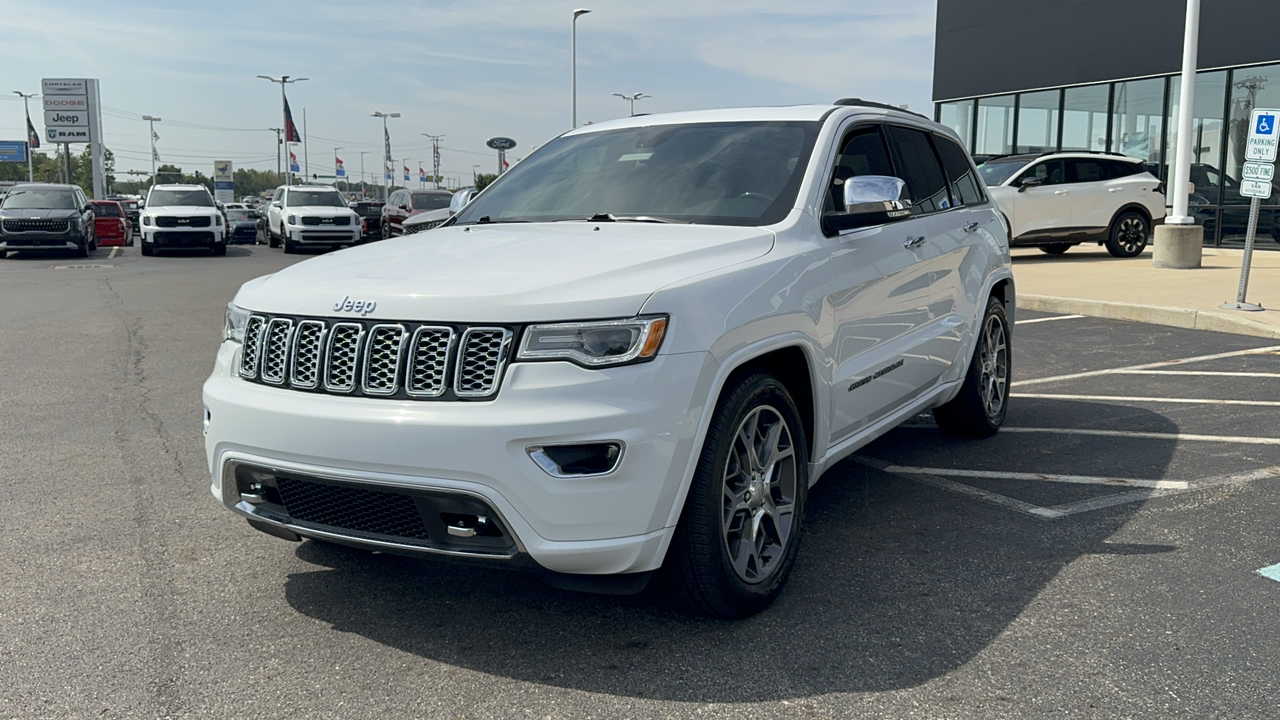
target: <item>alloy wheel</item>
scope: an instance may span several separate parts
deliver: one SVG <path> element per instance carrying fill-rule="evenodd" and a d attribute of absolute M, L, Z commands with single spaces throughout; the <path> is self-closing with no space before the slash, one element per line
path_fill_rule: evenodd
<path fill-rule="evenodd" d="M 981 364 L 979 390 L 984 410 L 989 418 L 993 418 L 998 416 L 1006 401 L 1009 363 L 1008 343 L 1005 326 L 1001 318 L 993 315 L 987 318 L 984 324 L 979 351 Z"/>
<path fill-rule="evenodd" d="M 768 579 L 781 567 L 796 524 L 797 470 L 791 430 L 781 413 L 771 406 L 762 405 L 753 409 L 742 421 L 734 434 L 722 481 L 721 535 L 727 557 L 738 577 L 747 583 L 756 584 Z"/>
<path fill-rule="evenodd" d="M 1118 229 L 1117 238 L 1119 247 L 1127 253 L 1136 254 L 1146 245 L 1146 226 L 1141 218 L 1131 216 L 1122 220 Z"/>

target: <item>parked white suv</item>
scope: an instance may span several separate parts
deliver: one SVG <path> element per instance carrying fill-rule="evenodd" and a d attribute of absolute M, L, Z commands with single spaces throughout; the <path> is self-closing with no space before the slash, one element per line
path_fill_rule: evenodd
<path fill-rule="evenodd" d="M 283 244 L 284 252 L 293 253 L 300 247 L 333 247 L 358 244 L 362 235 L 362 218 L 351 209 L 342 194 L 333 186 L 281 186 L 277 188 L 267 208 L 267 224 L 270 247 L 278 247 Z"/>
<path fill-rule="evenodd" d="M 141 227 L 141 255 L 149 256 L 159 249 L 209 248 L 215 255 L 226 255 L 226 229 L 224 217 L 207 188 L 202 185 L 154 185 L 149 191 L 144 208 L 140 213 Z"/>
<path fill-rule="evenodd" d="M 1147 171 L 1142 161 L 1111 153 L 1062 152 L 1039 155 L 1016 155 L 993 158 L 979 166 L 979 172 L 992 197 L 1004 212 L 1012 228 L 1014 246 L 1037 246 L 1048 254 L 1061 254 L 1074 245 L 1089 242 L 1104 245 L 1114 257 L 1135 257 L 1147 246 L 1153 224 L 1165 217 L 1164 185 Z"/>
<path fill-rule="evenodd" d="M 831 106 L 719 110 L 629 118 L 576 129 L 548 143 L 496 181 L 425 241 L 407 236 L 319 257 L 245 284 L 227 308 L 225 339 L 204 390 L 206 446 L 214 496 L 263 532 L 294 540 L 306 537 L 399 553 L 464 557 L 539 569 L 561 586 L 639 589 L 655 574 L 693 611 L 736 618 L 761 610 L 778 594 L 792 567 L 802 533 L 808 488 L 823 472 L 896 425 L 930 408 L 942 429 L 961 436 L 988 437 L 1002 424 L 1007 407 L 1014 292 L 1004 220 L 983 191 L 971 161 L 950 130 L 914 114 L 851 99 Z"/>

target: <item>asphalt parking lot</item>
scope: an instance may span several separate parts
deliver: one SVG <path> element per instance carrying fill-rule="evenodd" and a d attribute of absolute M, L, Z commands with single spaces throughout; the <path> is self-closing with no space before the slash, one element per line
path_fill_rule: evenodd
<path fill-rule="evenodd" d="M 241 282 L 305 259 L 261 246 L 232 246 L 221 259 L 198 253 L 142 258 L 134 246 L 87 259 L 14 253 L 0 263 L 0 408 L 0 637 L 0 717 L 848 718 L 1271 718 L 1279 716 L 1280 620 L 1280 563 L 1280 344 L 1273 340 L 1022 311 L 1014 333 L 1014 392 L 1005 431 L 985 442 L 947 440 L 925 415 L 894 431 L 830 472 L 811 492 L 805 545 L 787 592 L 770 611 L 744 622 L 705 621 L 672 612 L 648 597 L 591 596 L 552 590 L 529 576 L 278 540 L 252 530 L 210 497 L 201 435 L 200 390 L 220 338 L 223 309 Z"/>

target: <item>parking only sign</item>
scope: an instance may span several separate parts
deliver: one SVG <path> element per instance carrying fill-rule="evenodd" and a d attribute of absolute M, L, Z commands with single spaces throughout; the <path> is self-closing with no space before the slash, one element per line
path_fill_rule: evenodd
<path fill-rule="evenodd" d="M 1280 119 L 1280 110 L 1268 109 L 1255 109 L 1251 115 L 1250 132 L 1247 140 L 1245 158 L 1248 161 L 1271 163 L 1275 162 L 1277 155 L 1277 146 L 1280 141 L 1280 130 L 1276 127 Z"/>

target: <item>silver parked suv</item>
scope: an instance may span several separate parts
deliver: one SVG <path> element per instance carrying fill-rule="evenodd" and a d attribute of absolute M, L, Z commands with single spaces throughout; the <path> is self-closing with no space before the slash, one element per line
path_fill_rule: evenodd
<path fill-rule="evenodd" d="M 535 568 L 560 585 L 637 589 L 654 577 L 690 610 L 737 618 L 762 610 L 781 592 L 799 551 L 809 487 L 832 466 L 907 419 L 929 409 L 945 431 L 966 437 L 988 437 L 1000 427 L 1007 411 L 1014 295 L 1006 224 L 976 178 L 976 168 L 951 131 L 918 115 L 849 99 L 832 105 L 704 111 L 628 118 L 573 130 L 539 148 L 424 238 L 394 238 L 302 262 L 244 285 L 228 308 L 223 342 L 204 390 L 206 446 L 214 496 L 263 532 L 291 540 L 314 538 L 370 549 Z"/>

